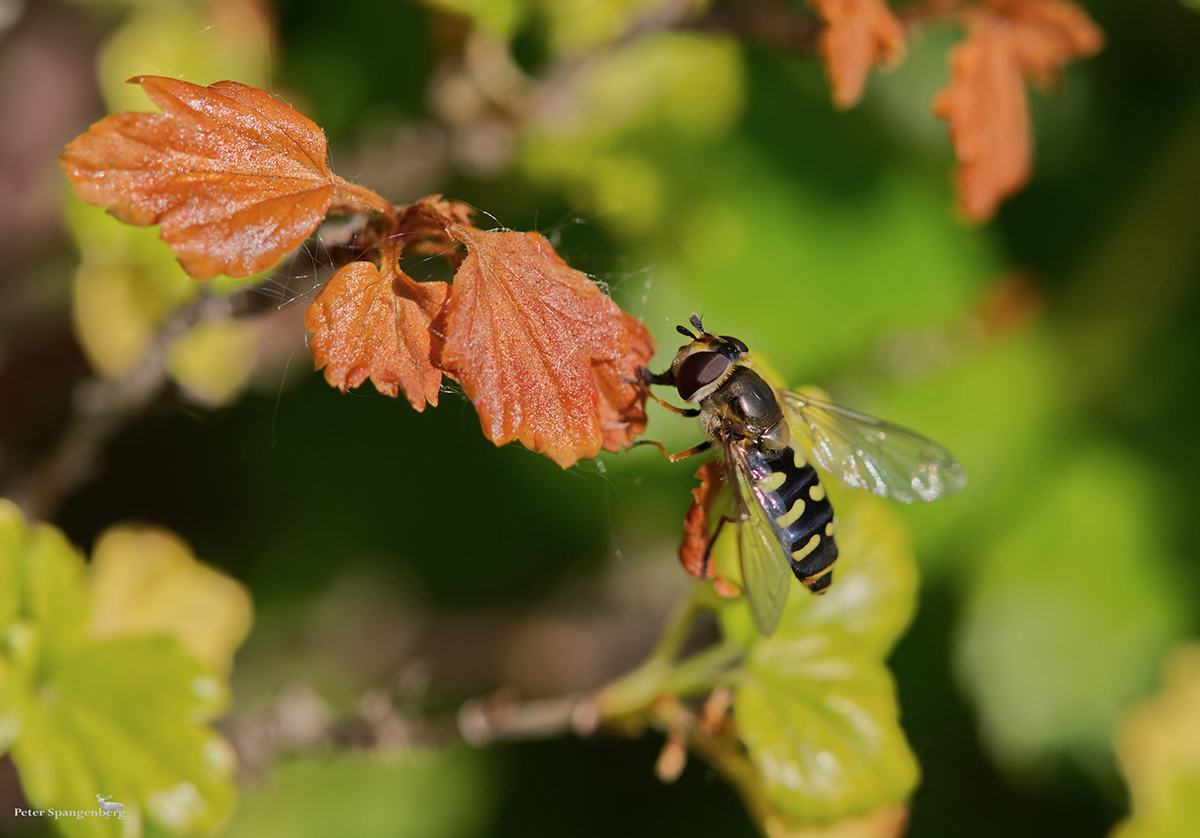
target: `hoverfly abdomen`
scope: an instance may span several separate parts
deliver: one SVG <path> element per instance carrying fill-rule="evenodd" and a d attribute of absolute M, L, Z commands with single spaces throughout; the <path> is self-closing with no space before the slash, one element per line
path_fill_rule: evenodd
<path fill-rule="evenodd" d="M 760 497 L 764 511 L 772 521 L 779 540 L 788 554 L 794 575 L 814 593 L 823 593 L 832 582 L 832 567 L 838 556 L 835 534 L 836 524 L 833 510 L 815 469 L 805 461 L 802 451 L 788 447 L 776 451 L 748 450 L 746 458 L 756 479 L 755 491 L 762 493 Z"/>

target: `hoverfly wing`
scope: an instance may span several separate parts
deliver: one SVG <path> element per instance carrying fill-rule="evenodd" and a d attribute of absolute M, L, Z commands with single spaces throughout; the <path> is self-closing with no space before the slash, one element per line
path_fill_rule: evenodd
<path fill-rule="evenodd" d="M 763 506 L 763 502 L 742 449 L 736 444 L 726 443 L 724 447 L 728 484 L 732 493 L 744 592 L 756 623 L 763 636 L 769 636 L 774 633 L 787 600 L 792 575 L 787 555 Z"/>
<path fill-rule="evenodd" d="M 780 391 L 793 431 L 803 431 L 811 440 L 814 459 L 825 470 L 851 487 L 865 490 L 878 496 L 905 503 L 933 501 L 957 492 L 967 485 L 966 474 L 955 457 L 939 444 L 909 429 L 792 391 Z"/>

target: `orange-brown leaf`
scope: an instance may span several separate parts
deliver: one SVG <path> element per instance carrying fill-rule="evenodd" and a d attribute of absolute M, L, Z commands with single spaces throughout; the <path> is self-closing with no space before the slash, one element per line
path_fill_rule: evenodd
<path fill-rule="evenodd" d="M 709 512 L 715 501 L 723 480 L 723 469 L 718 461 L 707 461 L 697 471 L 695 475 L 702 483 L 692 490 L 692 502 L 684 518 L 684 533 L 678 552 L 681 563 L 686 571 L 694 577 L 703 579 L 710 577 L 709 556 L 709 546 L 711 541 Z"/>
<path fill-rule="evenodd" d="M 430 195 L 403 209 L 399 219 L 399 232 L 405 253 L 441 256 L 447 258 L 456 269 L 460 266 L 463 256 L 461 244 L 450 237 L 449 228 L 455 225 L 470 226 L 473 209 L 462 202 L 447 201 L 440 195 Z"/>
<path fill-rule="evenodd" d="M 884 0 L 808 0 L 825 25 L 818 38 L 818 51 L 828 76 L 835 106 L 846 110 L 861 101 L 869 71 L 876 65 L 894 66 L 902 60 L 905 52 L 905 36 L 903 27 Z"/>
<path fill-rule="evenodd" d="M 175 79 L 147 76 L 132 79 L 164 113 L 120 113 L 107 117 L 69 144 L 60 162 L 84 202 L 105 207 L 121 221 L 137 225 L 161 224 L 161 236 L 191 276 L 205 279 L 221 273 L 240 277 L 266 269 L 304 241 L 323 219 L 336 191 L 335 179 L 326 166 L 326 137 L 316 124 L 258 89 L 227 80 L 205 87 Z"/>
<path fill-rule="evenodd" d="M 645 411 L 646 389 L 637 383 L 637 367 L 649 362 L 655 348 L 652 337 L 644 324 L 622 311 L 622 320 L 626 335 L 621 354 L 616 359 L 592 361 L 595 381 L 600 397 L 599 404 L 602 447 L 606 450 L 615 452 L 630 445 L 635 437 L 645 430 L 647 419 Z"/>
<path fill-rule="evenodd" d="M 933 101 L 934 114 L 947 121 L 959 164 L 956 176 L 962 213 L 970 220 L 982 221 L 992 216 L 1002 201 L 1026 185 L 1031 170 L 1032 146 L 1025 81 L 1048 84 L 1068 61 L 1096 54 L 1103 46 L 1103 33 L 1081 7 L 1065 0 L 995 0 L 966 12 L 968 35 L 951 53 L 951 79 Z"/>
<path fill-rule="evenodd" d="M 458 271 L 446 310 L 445 342 L 441 357 L 441 368 L 455 376 L 478 410 L 485 435 L 498 446 L 516 439 L 566 468 L 580 459 L 596 456 L 604 439 L 593 362 L 617 360 L 628 345 L 621 310 L 583 273 L 567 266 L 542 235 L 509 231 L 485 231 L 454 224 L 449 233 L 469 251 Z"/>
<path fill-rule="evenodd" d="M 443 373 L 431 363 L 431 321 L 442 312 L 450 287 L 444 282 L 416 283 L 393 265 L 385 275 L 374 263 L 358 261 L 341 268 L 325 285 L 305 314 L 306 327 L 314 334 L 310 346 L 317 369 L 324 367 L 326 380 L 343 391 L 360 385 L 369 377 L 379 392 L 395 397 L 402 390 L 414 408 L 422 412 L 427 402 L 436 406 Z"/>

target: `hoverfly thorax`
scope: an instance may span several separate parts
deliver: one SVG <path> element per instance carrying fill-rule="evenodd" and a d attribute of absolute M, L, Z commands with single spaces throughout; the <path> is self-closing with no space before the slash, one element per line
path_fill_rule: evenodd
<path fill-rule="evenodd" d="M 767 449 L 776 450 L 789 445 L 789 432 L 780 403 L 773 389 L 749 364 L 747 345 L 737 338 L 706 333 L 698 317 L 694 316 L 691 321 L 698 334 L 679 326 L 678 331 L 693 340 L 680 349 L 672 363 L 671 376 L 680 396 L 685 402 L 700 403 L 700 424 L 711 439 L 718 440 L 725 438 L 741 438 Z"/>

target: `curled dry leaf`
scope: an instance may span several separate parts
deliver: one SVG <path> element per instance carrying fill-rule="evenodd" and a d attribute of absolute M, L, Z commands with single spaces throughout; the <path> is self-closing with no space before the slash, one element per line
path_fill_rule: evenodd
<path fill-rule="evenodd" d="M 710 548 L 717 534 L 711 531 L 711 510 L 715 504 L 724 479 L 724 471 L 719 461 L 708 461 L 697 470 L 695 477 L 701 480 L 701 485 L 692 490 L 692 502 L 684 518 L 684 534 L 678 549 L 680 561 L 686 571 L 697 578 L 713 580 L 713 591 L 721 597 L 734 598 L 741 595 L 740 589 L 726 579 L 712 560 Z"/>
<path fill-rule="evenodd" d="M 603 449 L 614 452 L 630 445 L 635 437 L 644 431 L 647 421 L 645 410 L 646 391 L 637 381 L 636 368 L 649 362 L 655 347 L 649 332 L 642 323 L 625 312 L 620 312 L 627 340 L 618 358 L 593 361 L 593 373 L 599 396 L 599 417 Z"/>
<path fill-rule="evenodd" d="M 846 110 L 861 101 L 869 71 L 876 65 L 893 67 L 903 60 L 905 49 L 905 36 L 903 27 L 884 0 L 808 0 L 825 25 L 818 38 L 818 50 L 829 80 L 835 107 Z"/>
<path fill-rule="evenodd" d="M 191 276 L 204 279 L 221 273 L 242 277 L 266 269 L 304 241 L 322 221 L 341 182 L 326 168 L 326 137 L 315 123 L 256 88 L 225 80 L 206 87 L 175 79 L 146 76 L 132 79 L 164 113 L 119 113 L 102 119 L 68 145 L 60 163 L 84 202 L 105 207 L 121 221 L 139 226 L 161 224 L 161 236 Z"/>
<path fill-rule="evenodd" d="M 933 113 L 947 122 L 959 164 L 956 176 L 962 213 L 971 221 L 982 221 L 992 216 L 1001 202 L 1024 186 L 1031 170 L 1032 144 L 1025 82 L 1029 80 L 1044 85 L 1052 81 L 1067 62 L 1095 54 L 1103 47 L 1104 34 L 1081 7 L 1066 0 L 994 0 L 964 11 L 968 37 L 950 53 L 951 79 L 933 101 Z"/>
<path fill-rule="evenodd" d="M 624 314 L 585 274 L 569 267 L 540 234 L 509 231 L 483 231 L 463 225 L 451 225 L 450 235 L 466 246 L 468 254 L 456 274 L 445 317 L 445 342 L 441 357 L 441 368 L 456 377 L 478 410 L 485 435 L 499 446 L 514 439 L 565 467 L 598 453 L 605 440 L 595 362 L 612 362 L 633 368 L 638 361 L 621 361 L 630 348 L 630 334 Z"/>
<path fill-rule="evenodd" d="M 709 578 L 711 568 L 709 558 L 710 531 L 711 527 L 709 514 L 723 481 L 723 472 L 719 461 L 707 461 L 697 471 L 694 476 L 701 480 L 701 484 L 692 490 L 692 502 L 684 517 L 684 534 L 678 550 L 678 554 L 682 565 L 689 574 L 700 579 Z"/>
<path fill-rule="evenodd" d="M 445 257 L 457 269 L 465 256 L 461 244 L 452 238 L 448 231 L 451 225 L 471 226 L 472 208 L 463 203 L 445 200 L 441 195 L 433 195 L 422 199 L 401 211 L 398 222 L 399 237 L 406 253 Z"/>
<path fill-rule="evenodd" d="M 357 261 L 343 267 L 327 282 L 305 314 L 305 326 L 314 333 L 310 346 L 317 369 L 324 367 L 326 380 L 343 391 L 359 386 L 369 377 L 379 392 L 394 397 L 402 390 L 415 409 L 422 412 L 427 402 L 436 406 L 443 373 L 431 363 L 432 346 L 431 323 L 443 310 L 450 288 L 445 282 L 416 283 L 391 262 L 384 273 L 372 262 Z"/>

